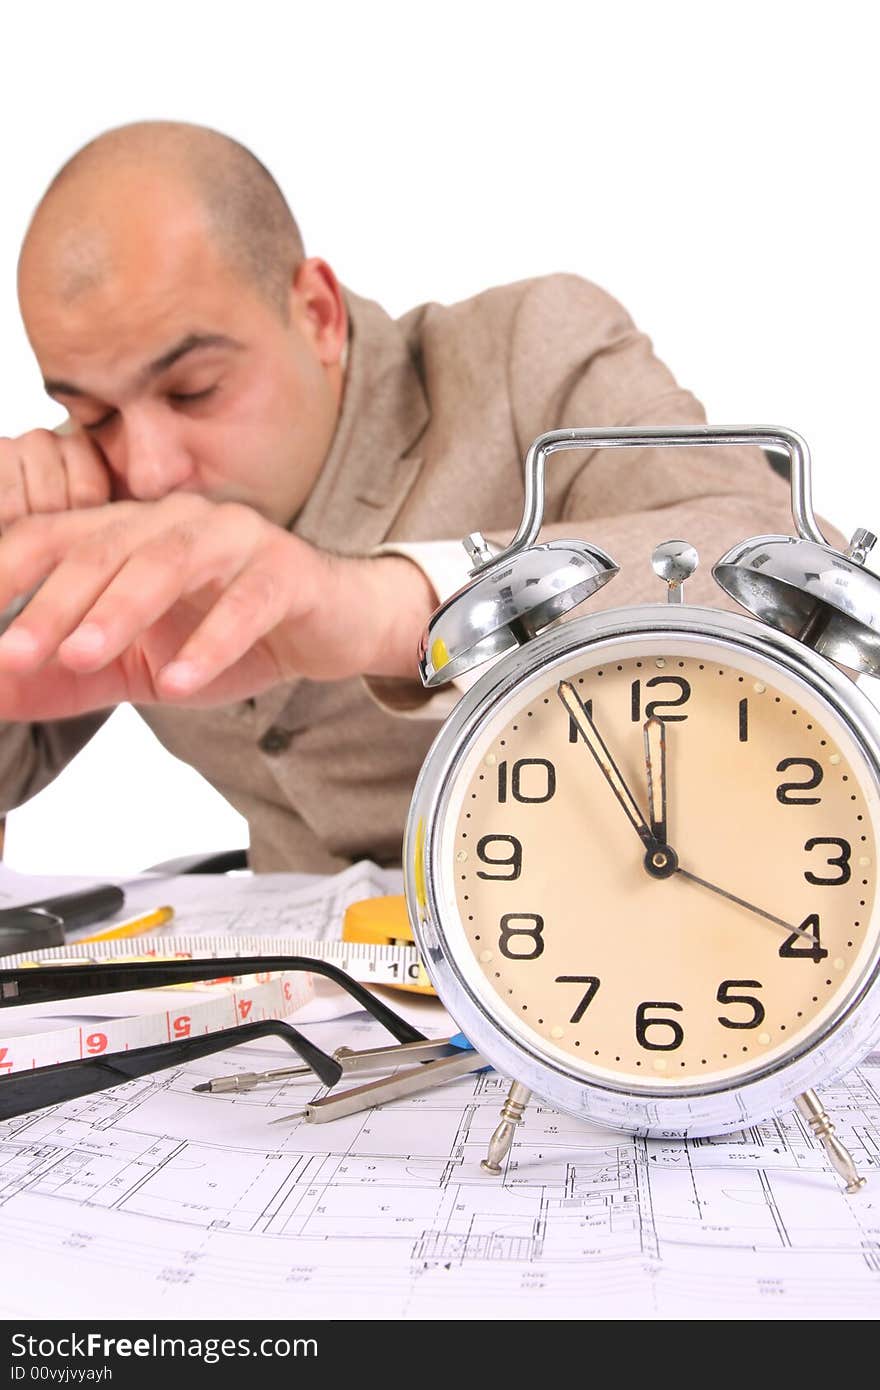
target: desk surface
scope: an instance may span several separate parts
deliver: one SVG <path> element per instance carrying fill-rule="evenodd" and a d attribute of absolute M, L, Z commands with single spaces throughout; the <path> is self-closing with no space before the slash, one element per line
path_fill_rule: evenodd
<path fill-rule="evenodd" d="M 464 1077 L 437 1090 L 325 1125 L 271 1124 L 316 1094 L 314 1081 L 281 1081 L 242 1095 L 194 1095 L 192 1087 L 218 1071 L 216 1057 L 0 1125 L 0 1163 L 5 1184 L 0 1226 L 6 1259 L 17 1275 L 0 1293 L 2 1316 L 84 1317 L 93 1313 L 97 1288 L 105 1316 L 244 1318 L 290 1316 L 413 1318 L 807 1318 L 874 1318 L 880 1303 L 880 1270 L 872 1256 L 880 1207 L 880 1055 L 823 1094 L 828 1109 L 870 1179 L 862 1194 L 846 1198 L 795 1114 L 717 1141 L 646 1141 L 596 1128 L 532 1102 L 500 1180 L 489 1179 L 478 1168 L 509 1083 L 493 1071 Z M 229 922 L 259 899 L 288 922 L 297 890 L 307 919 L 316 920 L 317 887 L 274 876 L 199 882 L 203 912 Z M 378 1045 L 384 1034 L 361 1013 L 309 1023 L 308 1035 L 325 1048 Z M 222 1070 L 254 1070 L 281 1064 L 272 1039 L 225 1054 Z M 322 884 L 335 904 L 381 871 L 358 867 Z M 438 1037 L 451 1026 L 436 1001 L 410 998 L 422 1031 Z M 0 900 L 11 884 L 1 875 Z"/>

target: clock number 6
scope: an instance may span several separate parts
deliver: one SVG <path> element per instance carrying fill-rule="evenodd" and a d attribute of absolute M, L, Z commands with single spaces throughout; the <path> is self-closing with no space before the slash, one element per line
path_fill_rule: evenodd
<path fill-rule="evenodd" d="M 669 1018 L 646 1018 L 646 1010 L 663 1009 L 683 1012 L 682 1006 L 678 1003 L 666 1001 L 646 1001 L 639 1005 L 636 1012 L 635 1029 L 637 1041 L 644 1048 L 649 1050 L 666 1051 L 675 1050 L 680 1047 L 684 1039 L 684 1030 L 677 1020 Z M 662 1028 L 671 1029 L 672 1035 L 671 1040 L 663 1041 L 649 1041 L 647 1034 L 649 1029 Z"/>

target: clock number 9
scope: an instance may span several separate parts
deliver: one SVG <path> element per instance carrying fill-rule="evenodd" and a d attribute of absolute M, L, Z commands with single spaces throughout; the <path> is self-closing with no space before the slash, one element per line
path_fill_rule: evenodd
<path fill-rule="evenodd" d="M 477 842 L 477 856 L 486 864 L 508 870 L 508 872 L 490 873 L 481 870 L 477 870 L 477 878 L 493 881 L 512 881 L 520 877 L 522 870 L 522 844 L 515 836 L 502 834 L 484 836 Z M 509 846 L 509 854 L 498 857 L 498 852 L 493 856 L 489 848 L 493 844 Z"/>
<path fill-rule="evenodd" d="M 637 1042 L 644 1048 L 649 1050 L 664 1051 L 675 1050 L 681 1046 L 684 1039 L 684 1030 L 677 1020 L 669 1018 L 646 1018 L 646 1010 L 664 1009 L 682 1012 L 682 1006 L 674 1002 L 648 1001 L 640 1004 L 636 1010 L 635 1030 Z M 648 1030 L 662 1028 L 671 1029 L 672 1035 L 671 1040 L 663 1041 L 650 1041 L 647 1036 Z"/>
<path fill-rule="evenodd" d="M 541 956 L 544 950 L 543 929 L 545 920 L 538 914 L 506 914 L 501 917 L 499 947 L 502 955 L 511 960 L 520 961 L 533 960 Z M 512 950 L 512 943 L 515 938 L 526 938 L 525 949 Z M 530 926 L 512 925 L 516 923 L 530 923 Z"/>

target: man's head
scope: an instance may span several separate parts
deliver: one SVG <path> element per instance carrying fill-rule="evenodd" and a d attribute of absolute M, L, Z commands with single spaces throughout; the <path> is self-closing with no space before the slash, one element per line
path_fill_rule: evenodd
<path fill-rule="evenodd" d="M 347 335 L 346 311 L 339 287 L 327 263 L 305 257 L 297 226 L 272 176 L 244 147 L 217 132 L 185 124 L 150 122 L 113 129 L 83 148 L 61 170 L 45 194 L 28 229 L 19 262 L 19 296 L 24 322 L 48 388 L 97 444 L 112 471 L 118 496 L 154 499 L 179 489 L 245 502 L 284 525 L 299 511 L 323 463 L 336 426 L 343 385 L 342 359 Z"/>

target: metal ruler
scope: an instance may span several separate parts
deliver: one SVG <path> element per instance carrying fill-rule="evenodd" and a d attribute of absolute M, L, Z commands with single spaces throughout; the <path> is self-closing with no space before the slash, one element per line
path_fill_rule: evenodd
<path fill-rule="evenodd" d="M 227 1028 L 255 1020 L 286 1017 L 306 1004 L 314 992 L 313 976 L 301 971 L 226 979 L 217 983 L 168 987 L 132 994 L 133 1009 L 148 995 L 155 1004 L 149 1011 L 50 1028 L 40 1027 L 48 1012 L 57 1018 L 60 1004 L 26 1006 L 28 1029 L 9 1034 L 3 1026 L 10 1013 L 0 1010 L 0 1077 L 31 1068 L 152 1045 Z M 286 954 L 311 957 L 334 963 L 363 984 L 388 985 L 418 979 L 421 967 L 414 947 L 244 935 L 231 937 L 183 936 L 153 937 L 95 943 L 74 943 L 0 958 L 1 967 L 32 966 L 37 969 L 42 962 L 100 963 L 137 959 L 203 959 Z M 81 1015 L 99 1014 L 95 996 L 81 1000 Z M 193 990 L 213 995 L 209 999 L 193 997 Z"/>

